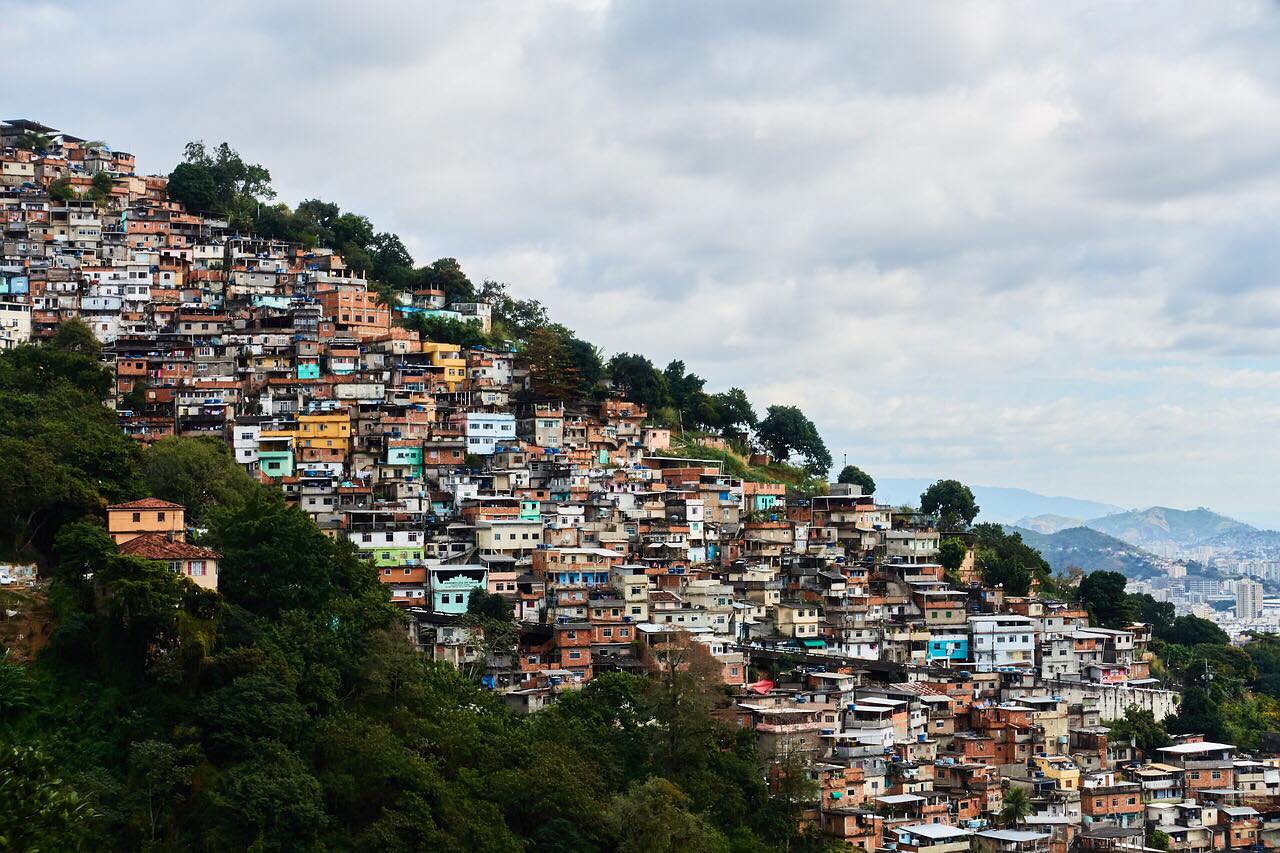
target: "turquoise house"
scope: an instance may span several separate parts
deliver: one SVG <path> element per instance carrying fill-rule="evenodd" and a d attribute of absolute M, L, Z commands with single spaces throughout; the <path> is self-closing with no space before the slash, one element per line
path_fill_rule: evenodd
<path fill-rule="evenodd" d="M 429 587 L 432 612 L 459 615 L 466 613 L 471 592 L 476 589 L 485 589 L 487 585 L 487 568 L 479 565 L 450 565 L 432 567 L 429 574 Z"/>
<path fill-rule="evenodd" d="M 261 471 L 271 477 L 292 477 L 295 472 L 294 456 L 291 450 L 278 451 L 274 450 L 268 451 L 264 450 L 259 452 L 259 463 Z"/>

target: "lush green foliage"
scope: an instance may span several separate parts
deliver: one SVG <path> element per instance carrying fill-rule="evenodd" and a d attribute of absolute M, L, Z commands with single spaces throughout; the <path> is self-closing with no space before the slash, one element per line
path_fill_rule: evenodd
<path fill-rule="evenodd" d="M 844 465 L 837 478 L 838 483 L 860 485 L 864 494 L 874 494 L 876 486 L 874 479 L 867 473 L 855 465 Z"/>
<path fill-rule="evenodd" d="M 169 176 L 168 194 L 192 211 L 226 217 L 233 226 L 242 226 L 252 223 L 258 204 L 276 195 L 270 186 L 271 176 L 265 167 L 247 162 L 225 142 L 211 151 L 199 140 L 186 145 L 184 160 Z"/>
<path fill-rule="evenodd" d="M 1095 571 L 1082 578 L 1077 591 L 1077 598 L 1089 613 L 1092 624 L 1104 627 L 1119 627 L 1133 620 L 1133 609 L 1126 598 L 1125 589 L 1127 581 L 1124 575 L 1116 572 L 1102 571 Z"/>
<path fill-rule="evenodd" d="M 1123 718 L 1103 722 L 1110 731 L 1108 736 L 1112 741 L 1129 740 L 1147 759 L 1153 761 L 1158 758 L 1157 749 L 1172 745 L 1172 739 L 1163 724 L 1155 719 L 1152 711 L 1132 706 L 1127 709 Z"/>
<path fill-rule="evenodd" d="M 993 523 L 977 524 L 973 529 L 975 541 L 977 568 L 984 584 L 990 586 L 1002 586 L 1006 595 L 1025 596 L 1030 592 L 1033 579 L 1045 584 L 1050 583 L 1050 568 L 1039 552 L 1024 543 L 1018 533 L 1005 531 L 1001 525 Z"/>
<path fill-rule="evenodd" d="M 757 435 L 762 445 L 776 458 L 786 461 L 796 454 L 804 459 L 806 470 L 815 475 L 824 475 L 831 467 L 831 456 L 815 425 L 796 406 L 770 406 L 765 417 L 757 427 Z"/>
<path fill-rule="evenodd" d="M 956 480 L 950 479 L 934 482 L 920 497 L 920 510 L 924 513 L 937 516 L 943 530 L 950 531 L 962 530 L 972 523 L 979 511 L 973 493 L 968 487 Z"/>

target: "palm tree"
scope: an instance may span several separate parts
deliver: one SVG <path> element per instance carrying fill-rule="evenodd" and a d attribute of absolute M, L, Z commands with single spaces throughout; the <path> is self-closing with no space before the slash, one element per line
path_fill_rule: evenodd
<path fill-rule="evenodd" d="M 998 814 L 998 819 L 1001 825 L 1006 827 L 1017 824 L 1031 814 L 1032 806 L 1025 790 L 1019 787 L 1011 787 L 1005 792 L 1002 807 Z"/>

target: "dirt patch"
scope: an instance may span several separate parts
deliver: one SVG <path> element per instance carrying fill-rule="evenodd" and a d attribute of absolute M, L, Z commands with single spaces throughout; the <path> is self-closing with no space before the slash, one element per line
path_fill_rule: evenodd
<path fill-rule="evenodd" d="M 48 641 L 53 629 L 52 615 L 43 590 L 37 587 L 6 586 L 0 589 L 0 648 L 9 650 L 13 661 L 19 663 L 30 663 Z"/>

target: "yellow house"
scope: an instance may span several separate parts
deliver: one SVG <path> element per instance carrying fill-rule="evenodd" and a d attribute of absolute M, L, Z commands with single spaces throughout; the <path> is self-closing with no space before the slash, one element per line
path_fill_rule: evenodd
<path fill-rule="evenodd" d="M 466 377 L 466 362 L 457 344 L 423 341 L 421 345 L 421 351 L 430 355 L 430 365 L 433 369 L 435 382 L 445 385 L 450 393 L 459 389 Z"/>
<path fill-rule="evenodd" d="M 1062 755 L 1040 755 L 1033 758 L 1037 769 L 1044 774 L 1045 778 L 1054 780 L 1060 790 L 1078 790 L 1080 786 L 1080 769 L 1070 757 Z"/>
<path fill-rule="evenodd" d="M 351 421 L 348 412 L 337 412 L 299 415 L 295 444 L 301 454 L 308 456 L 307 450 L 327 451 L 345 456 L 349 448 L 351 433 Z"/>
<path fill-rule="evenodd" d="M 304 441 L 308 439 L 341 439 L 345 442 L 350 439 L 351 431 L 351 423 L 349 413 L 342 412 L 315 414 L 303 414 L 298 416 L 298 427 L 296 436 L 299 441 Z"/>
<path fill-rule="evenodd" d="M 816 639 L 820 632 L 821 613 L 817 604 L 795 601 L 783 601 L 776 606 L 776 627 L 779 634 L 797 639 Z"/>

